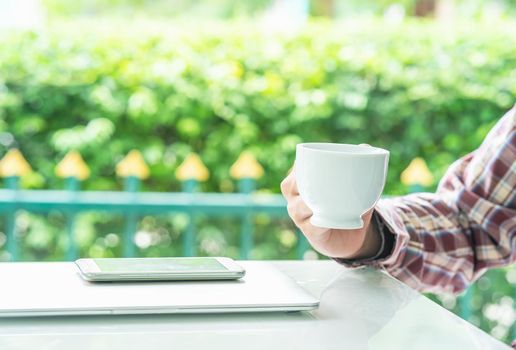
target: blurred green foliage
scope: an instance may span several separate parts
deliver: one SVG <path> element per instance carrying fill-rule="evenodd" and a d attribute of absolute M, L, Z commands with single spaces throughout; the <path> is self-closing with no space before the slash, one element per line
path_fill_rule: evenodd
<path fill-rule="evenodd" d="M 278 184 L 292 164 L 296 144 L 304 141 L 363 142 L 390 149 L 391 155 L 387 194 L 405 193 L 406 189 L 398 181 L 400 173 L 415 156 L 423 156 L 438 179 L 452 161 L 477 147 L 493 124 L 514 102 L 516 94 L 516 40 L 509 25 L 477 29 L 475 25 L 451 28 L 434 24 L 413 22 L 397 25 L 370 22 L 345 26 L 313 24 L 294 34 L 273 32 L 242 25 L 205 26 L 197 29 L 161 27 L 120 29 L 118 25 L 87 25 L 57 28 L 49 32 L 12 34 L 0 40 L 0 146 L 7 147 L 18 145 L 37 173 L 25 181 L 26 187 L 53 188 L 61 186 L 53 174 L 54 165 L 70 149 L 80 150 L 95 175 L 84 184 L 89 189 L 120 188 L 114 176 L 114 165 L 132 148 L 140 148 L 153 173 L 145 188 L 153 190 L 175 190 L 180 188 L 172 173 L 189 151 L 197 151 L 211 171 L 211 178 L 203 187 L 210 191 L 232 191 L 235 187 L 228 174 L 229 167 L 243 150 L 252 150 L 268 174 L 260 182 L 260 188 L 278 193 Z"/>
<path fill-rule="evenodd" d="M 257 0 L 249 1 L 227 0 L 200 0 L 196 1 L 182 0 L 155 0 L 151 1 L 133 0 L 77 0 L 73 1 L 61 0 L 42 0 L 45 10 L 52 18 L 61 17 L 92 16 L 97 18 L 100 16 L 106 17 L 121 16 L 141 16 L 143 13 L 145 17 L 195 17 L 196 19 L 203 18 L 225 18 L 246 17 L 261 12 L 274 1 L 270 0 Z"/>
<path fill-rule="evenodd" d="M 290 5 L 284 0 L 256 0 L 250 1 L 228 0 L 155 0 L 151 1 L 133 0 L 42 0 L 43 7 L 51 19 L 78 17 L 127 17 L 180 18 L 191 18 L 197 21 L 203 18 L 219 19 L 240 18 L 255 18 L 267 13 L 277 5 L 290 6 L 293 11 L 304 11 L 309 16 L 330 16 L 334 18 L 353 18 L 357 16 L 382 16 L 386 11 L 395 7 L 402 9 L 407 16 L 414 15 L 417 4 L 432 2 L 427 0 L 348 0 L 344 1 L 334 0 L 290 0 Z M 444 6 L 453 6 L 455 18 L 478 19 L 485 18 L 492 21 L 493 17 L 511 18 L 516 14 L 516 2 L 512 0 L 441 0 L 434 3 L 442 2 Z"/>
<path fill-rule="evenodd" d="M 173 174 L 188 152 L 198 152 L 212 174 L 202 186 L 203 191 L 235 192 L 236 184 L 229 176 L 229 168 L 243 150 L 252 150 L 267 173 L 259 182 L 260 191 L 279 192 L 279 183 L 293 163 L 296 143 L 307 141 L 325 141 L 349 143 L 367 143 L 391 150 L 390 168 L 385 193 L 393 195 L 408 192 L 398 180 L 401 172 L 415 156 L 423 157 L 438 180 L 452 161 L 476 148 L 496 121 L 516 100 L 516 40 L 513 23 L 497 23 L 485 28 L 472 22 L 451 27 L 428 22 L 385 23 L 372 21 L 343 24 L 312 23 L 296 31 L 288 30 L 279 32 L 251 24 L 202 24 L 178 27 L 156 23 L 112 22 L 108 23 L 86 22 L 57 26 L 41 32 L 0 32 L 0 146 L 3 154 L 9 147 L 19 147 L 36 172 L 22 180 L 25 188 L 61 188 L 63 183 L 53 175 L 55 164 L 71 149 L 79 150 L 92 170 L 92 177 L 83 183 L 84 189 L 120 189 L 123 183 L 114 176 L 114 166 L 133 147 L 141 150 L 151 169 L 151 176 L 144 184 L 144 190 L 173 191 L 181 189 Z M 38 214 L 20 213 L 16 222 L 25 260 L 62 260 L 67 245 L 62 213 Z M 82 256 L 120 256 L 123 218 L 107 213 L 81 213 L 76 226 Z M 136 239 L 142 256 L 181 255 L 180 238 L 188 218 L 181 215 L 141 218 Z M 294 258 L 297 239 L 289 219 L 278 220 L 259 215 L 255 219 L 255 245 L 251 257 L 262 259 Z M 238 258 L 239 226 L 238 218 L 198 218 L 198 255 L 225 255 Z M 504 296 L 495 290 L 510 291 L 509 272 L 501 270 L 492 273 L 491 286 L 474 295 L 474 321 L 501 339 L 508 340 L 508 331 L 498 328 L 500 321 L 482 315 L 482 306 L 501 304 Z M 5 235 L 0 232 L 0 248 L 5 244 Z"/>

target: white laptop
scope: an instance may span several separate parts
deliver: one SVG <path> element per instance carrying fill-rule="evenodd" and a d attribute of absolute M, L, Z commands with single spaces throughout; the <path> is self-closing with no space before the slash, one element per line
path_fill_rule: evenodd
<path fill-rule="evenodd" d="M 266 312 L 277 311 L 298 311 L 318 308 L 319 300 L 299 286 L 289 277 L 285 275 L 270 264 L 253 262 L 239 262 L 246 270 L 246 276 L 239 280 L 229 281 L 150 282 L 90 283 L 81 278 L 74 263 L 0 263 L 0 317 L 75 315 L 186 313 Z"/>

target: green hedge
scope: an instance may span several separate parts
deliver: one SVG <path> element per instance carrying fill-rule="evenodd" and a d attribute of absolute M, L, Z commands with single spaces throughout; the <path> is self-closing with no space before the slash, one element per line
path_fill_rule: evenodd
<path fill-rule="evenodd" d="M 437 180 L 452 161 L 477 147 L 493 124 L 516 101 L 516 39 L 511 22 L 479 27 L 475 23 L 443 26 L 428 22 L 410 22 L 394 25 L 377 22 L 359 22 L 336 26 L 325 23 L 313 23 L 296 32 L 286 31 L 281 33 L 243 24 L 184 26 L 130 23 L 84 23 L 58 26 L 42 32 L 0 33 L 0 155 L 10 147 L 19 147 L 36 172 L 23 180 L 26 188 L 60 188 L 63 182 L 54 176 L 54 166 L 68 150 L 79 149 L 92 170 L 92 176 L 82 187 L 95 190 L 121 188 L 121 181 L 114 176 L 114 165 L 132 148 L 140 149 L 151 168 L 151 178 L 144 183 L 144 190 L 178 191 L 180 186 L 173 173 L 190 150 L 199 153 L 212 174 L 203 186 L 206 191 L 235 191 L 235 182 L 229 178 L 228 169 L 243 150 L 252 150 L 266 171 L 258 186 L 264 191 L 279 192 L 279 183 L 293 162 L 295 145 L 303 141 L 325 141 L 373 144 L 392 151 L 386 194 L 398 194 L 408 191 L 398 180 L 401 172 L 415 156 L 424 157 Z M 62 259 L 66 248 L 63 214 L 51 213 L 47 216 L 19 213 L 18 226 L 24 260 Z M 118 235 L 124 224 L 119 216 L 87 212 L 78 217 L 77 236 L 82 256 L 118 256 L 121 250 Z M 482 316 L 483 305 L 507 305 L 509 273 L 498 269 L 482 280 L 473 299 L 474 322 L 501 339 L 509 340 L 507 326 L 495 316 Z M 140 246 L 140 256 L 180 255 L 180 240 L 187 218 L 177 215 L 143 218 L 138 225 L 150 244 Z M 252 258 L 294 258 L 296 240 L 291 222 L 258 216 L 255 221 L 255 246 Z M 231 218 L 211 219 L 201 218 L 198 232 L 199 254 L 238 256 L 239 221 Z M 0 250 L 6 237 L 0 231 Z M 456 308 L 448 299 L 447 307 Z"/>
<path fill-rule="evenodd" d="M 151 167 L 152 176 L 145 186 L 150 190 L 170 190 L 180 188 L 172 173 L 189 151 L 198 152 L 212 173 L 204 190 L 232 192 L 234 185 L 227 170 L 242 150 L 252 150 L 266 169 L 266 174 L 259 187 L 277 192 L 279 183 L 292 163 L 296 143 L 303 141 L 325 141 L 372 144 L 392 150 L 386 193 L 393 194 L 407 191 L 399 183 L 399 174 L 415 156 L 423 156 L 438 179 L 453 160 L 477 147 L 493 123 L 516 101 L 516 39 L 509 24 L 481 28 L 465 24 L 454 29 L 429 23 L 412 22 L 400 25 L 371 22 L 343 26 L 315 23 L 298 32 L 280 34 L 244 25 L 217 25 L 194 29 L 113 25 L 108 27 L 89 23 L 73 26 L 60 26 L 43 33 L 3 34 L 0 43 L 0 130 L 4 147 L 16 142 L 39 175 L 26 180 L 26 187 L 61 187 L 53 175 L 54 164 L 70 149 L 79 149 L 91 167 L 93 176 L 84 186 L 93 189 L 115 188 L 121 186 L 114 176 L 114 164 L 132 148 L 140 148 Z"/>

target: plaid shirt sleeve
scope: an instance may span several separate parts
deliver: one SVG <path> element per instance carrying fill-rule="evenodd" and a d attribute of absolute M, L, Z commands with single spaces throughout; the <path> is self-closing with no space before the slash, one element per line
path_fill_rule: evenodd
<path fill-rule="evenodd" d="M 378 253 L 377 258 L 359 261 L 340 261 L 351 266 L 371 265 L 385 269 L 389 273 L 417 290 L 437 292 L 458 292 L 464 289 L 488 268 L 508 265 L 516 261 L 516 106 L 499 120 L 478 149 L 452 164 L 438 186 L 436 193 L 422 193 L 380 200 L 375 209 L 377 217 L 390 232 L 382 234 L 392 235 L 390 251 L 385 254 Z"/>

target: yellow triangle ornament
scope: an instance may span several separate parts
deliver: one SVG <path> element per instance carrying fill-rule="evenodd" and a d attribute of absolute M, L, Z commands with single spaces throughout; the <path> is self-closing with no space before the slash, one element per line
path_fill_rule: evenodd
<path fill-rule="evenodd" d="M 432 184 L 434 180 L 433 176 L 425 162 L 422 158 L 417 157 L 411 161 L 408 167 L 402 172 L 401 177 L 401 181 L 404 185 L 408 186 L 413 185 L 417 185 L 428 186 Z"/>
<path fill-rule="evenodd" d="M 247 151 L 241 153 L 241 154 L 237 160 L 230 169 L 230 174 L 232 178 L 238 179 L 249 178 L 256 179 L 262 177 L 264 173 L 264 171 L 262 167 L 251 152 Z"/>
<path fill-rule="evenodd" d="M 131 150 L 126 156 L 126 157 L 119 162 L 116 166 L 116 174 L 120 177 L 128 177 L 132 176 L 136 177 L 140 179 L 146 179 L 149 175 L 149 169 L 143 158 L 142 154 L 137 150 Z"/>
<path fill-rule="evenodd" d="M 56 167 L 55 172 L 58 177 L 64 178 L 68 178 L 73 177 L 78 179 L 82 181 L 88 178 L 90 174 L 90 169 L 84 161 L 79 152 L 75 151 L 69 151 L 65 156 L 58 164 Z"/>
<path fill-rule="evenodd" d="M 183 162 L 177 169 L 175 173 L 178 180 L 183 181 L 189 180 L 206 181 L 209 177 L 209 172 L 199 156 L 194 153 L 192 153 L 187 156 Z"/>
<path fill-rule="evenodd" d="M 32 170 L 29 164 L 18 149 L 10 149 L 0 161 L 0 175 L 3 177 L 21 177 L 28 174 L 32 172 Z"/>

